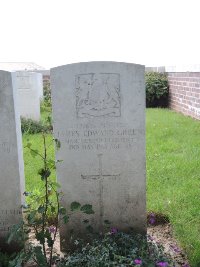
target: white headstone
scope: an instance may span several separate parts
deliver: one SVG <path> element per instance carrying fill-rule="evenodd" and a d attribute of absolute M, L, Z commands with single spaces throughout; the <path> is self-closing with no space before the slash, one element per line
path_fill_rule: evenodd
<path fill-rule="evenodd" d="M 19 101 L 18 99 L 19 104 L 20 114 L 23 117 L 28 119 L 32 119 L 38 121 L 40 120 L 40 102 L 43 96 L 42 78 L 42 74 L 38 73 L 23 71 L 13 72 L 13 76 L 16 84 L 18 95 Z"/>
<path fill-rule="evenodd" d="M 22 219 L 22 207 L 24 187 L 24 170 L 23 159 L 22 144 L 20 122 L 20 117 L 17 111 L 16 98 L 16 90 L 14 90 L 12 83 L 12 77 L 10 72 L 0 71 L 0 250 L 6 248 L 5 238 L 13 224 L 18 224 Z"/>
<path fill-rule="evenodd" d="M 62 160 L 57 166 L 57 177 L 64 194 L 63 203 L 64 207 L 69 208 L 71 202 L 76 201 L 82 204 L 92 204 L 95 213 L 89 216 L 89 221 L 96 232 L 104 231 L 106 227 L 105 221 L 109 221 L 111 226 L 127 232 L 131 229 L 137 232 L 146 233 L 146 204 L 145 165 L 145 105 L 144 66 L 134 64 L 110 62 L 89 62 L 67 65 L 51 69 L 51 82 L 53 111 L 54 137 L 60 141 L 61 146 L 56 154 L 57 160 Z M 61 241 L 65 239 L 68 244 L 70 237 L 70 231 L 74 229 L 77 234 L 85 233 L 85 226 L 82 222 L 85 217 L 81 212 L 76 215 L 71 216 L 69 224 L 61 226 Z M 62 242 L 62 247 L 66 247 L 66 243 Z"/>
<path fill-rule="evenodd" d="M 35 76 L 35 87 L 38 88 L 40 100 L 43 100 L 43 75 L 40 73 L 32 73 L 33 76 Z"/>

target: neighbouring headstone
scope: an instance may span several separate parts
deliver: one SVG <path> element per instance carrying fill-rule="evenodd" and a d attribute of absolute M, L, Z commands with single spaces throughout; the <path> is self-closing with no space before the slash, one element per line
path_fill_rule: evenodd
<path fill-rule="evenodd" d="M 11 248 L 5 243 L 5 238 L 9 231 L 12 225 L 20 223 L 22 219 L 22 209 L 24 186 L 24 170 L 23 159 L 22 144 L 20 122 L 20 117 L 17 111 L 16 98 L 16 91 L 13 87 L 11 73 L 4 71 L 0 71 L 0 250 Z M 13 246 L 13 251 L 16 247 Z"/>
<path fill-rule="evenodd" d="M 72 229 L 79 235 L 86 233 L 85 226 L 82 222 L 85 218 L 89 218 L 89 224 L 98 232 L 106 230 L 109 222 L 111 227 L 115 227 L 126 232 L 131 230 L 142 233 L 146 233 L 146 196 L 145 173 L 145 105 L 144 66 L 134 64 L 111 62 L 89 62 L 62 66 L 51 69 L 51 82 L 53 110 L 54 136 L 60 145 L 55 157 L 60 161 L 57 165 L 57 177 L 64 194 L 62 205 L 68 209 L 71 202 L 76 201 L 82 204 L 91 204 L 95 213 L 85 217 L 81 212 L 72 215 L 68 225 L 62 224 L 60 231 L 61 235 L 62 248 L 66 248 Z"/>
<path fill-rule="evenodd" d="M 16 85 L 17 89 L 20 114 L 21 116 L 28 119 L 32 119 L 38 121 L 40 120 L 40 101 L 42 100 L 43 94 L 42 74 L 38 73 L 23 71 L 18 71 L 13 73 L 13 75 Z"/>
<path fill-rule="evenodd" d="M 36 78 L 34 79 L 35 83 L 35 87 L 38 89 L 39 93 L 40 100 L 43 100 L 44 95 L 43 90 L 43 75 L 40 73 L 31 72 L 32 76 Z"/>

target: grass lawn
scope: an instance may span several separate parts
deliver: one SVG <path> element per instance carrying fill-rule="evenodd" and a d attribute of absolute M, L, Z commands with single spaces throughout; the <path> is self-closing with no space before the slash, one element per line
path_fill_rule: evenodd
<path fill-rule="evenodd" d="M 173 226 L 175 235 L 181 244 L 186 250 L 190 258 L 191 265 L 195 267 L 200 267 L 200 122 L 168 110 L 154 109 L 148 109 L 146 113 L 147 117 L 146 121 L 147 127 L 146 139 L 147 147 L 147 204 L 148 210 L 158 211 L 168 215 Z"/>
<path fill-rule="evenodd" d="M 157 211 L 168 215 L 174 228 L 174 234 L 180 242 L 181 246 L 185 248 L 189 257 L 192 267 L 200 267 L 200 122 L 168 110 L 160 109 L 147 109 L 146 113 L 147 117 L 146 121 L 147 127 L 146 137 L 147 161 L 147 206 L 149 211 Z M 36 171 L 42 167 L 39 157 L 32 158 L 27 148 L 24 151 L 26 186 L 26 191 L 39 190 L 41 183 L 39 176 Z M 40 135 L 23 135 L 24 146 L 29 138 L 32 146 L 42 152 L 42 139 Z M 53 144 L 49 148 L 49 155 L 53 160 L 54 154 Z M 48 144 L 51 144 L 51 137 L 49 134 L 48 139 Z"/>
<path fill-rule="evenodd" d="M 51 107 L 50 106 L 46 106 L 44 101 L 43 103 L 42 101 L 41 108 L 41 121 L 45 123 L 46 120 L 47 122 L 48 117 L 51 116 Z"/>
<path fill-rule="evenodd" d="M 37 149 L 40 154 L 42 154 L 44 150 L 43 149 L 43 139 L 41 134 L 25 135 L 27 134 L 23 135 L 24 154 L 25 175 L 26 179 L 26 191 L 31 192 L 36 191 L 40 191 L 40 189 L 43 183 L 42 184 L 41 178 L 38 173 L 38 170 L 42 168 L 43 164 L 42 160 L 41 160 L 40 156 L 33 157 L 30 152 L 30 151 L 26 146 L 27 142 L 32 144 L 31 148 L 33 149 Z M 54 159 L 54 146 L 52 138 L 53 137 L 49 134 L 46 139 L 47 145 L 47 155 L 49 159 Z M 52 178 L 55 179 L 55 170 L 52 170 Z"/>

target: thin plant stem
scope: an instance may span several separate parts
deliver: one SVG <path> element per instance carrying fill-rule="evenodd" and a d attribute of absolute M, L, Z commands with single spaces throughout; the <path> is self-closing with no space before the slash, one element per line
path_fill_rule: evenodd
<path fill-rule="evenodd" d="M 59 196 L 59 192 L 58 194 L 57 190 L 53 189 L 54 190 L 56 194 L 57 208 L 56 219 L 56 223 L 55 227 L 56 227 L 53 238 L 53 242 L 50 253 L 50 267 L 51 267 L 52 263 L 53 249 L 56 238 L 57 233 L 58 229 L 59 217 L 59 211 L 60 207 Z"/>
<path fill-rule="evenodd" d="M 45 174 L 45 209 L 42 215 L 42 232 L 44 235 L 46 222 L 46 217 L 48 206 L 48 178 Z M 44 158 L 43 156 L 44 164 L 44 168 L 46 174 L 48 170 L 47 163 L 47 156 L 46 139 L 44 132 L 43 134 L 43 138 L 44 154 Z M 43 250 L 44 255 L 47 263 L 48 263 L 46 252 L 45 243 L 45 239 L 44 239 L 42 244 Z"/>

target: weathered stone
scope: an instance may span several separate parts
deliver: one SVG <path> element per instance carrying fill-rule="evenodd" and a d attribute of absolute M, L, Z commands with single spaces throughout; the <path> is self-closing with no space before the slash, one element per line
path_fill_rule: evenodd
<path fill-rule="evenodd" d="M 107 227 L 106 221 L 110 221 L 110 227 L 115 227 L 126 232 L 132 229 L 137 232 L 146 233 L 145 166 L 145 97 L 144 74 L 144 66 L 133 64 L 109 62 L 90 62 L 67 65 L 51 69 L 51 81 L 53 109 L 54 134 L 61 146 L 56 153 L 57 160 L 63 160 L 57 164 L 57 173 L 58 181 L 61 185 L 64 196 L 62 205 L 69 209 L 71 202 L 76 201 L 82 204 L 92 204 L 95 213 L 87 216 L 79 212 L 71 216 L 69 224 L 62 224 L 61 231 L 61 240 L 63 249 L 69 242 L 71 229 L 80 235 L 86 233 L 85 226 L 82 222 L 85 218 L 89 218 L 90 224 L 97 232 L 106 231 Z"/>
<path fill-rule="evenodd" d="M 0 250 L 6 249 L 10 249 L 14 250 L 17 248 L 14 246 L 8 246 L 5 241 L 5 239 L 12 225 L 20 223 L 22 219 L 22 207 L 24 187 L 24 170 L 22 148 L 21 130 L 20 125 L 20 119 L 18 111 L 17 113 L 16 96 L 16 91 L 13 87 L 12 82 L 12 77 L 10 72 L 0 71 Z"/>

